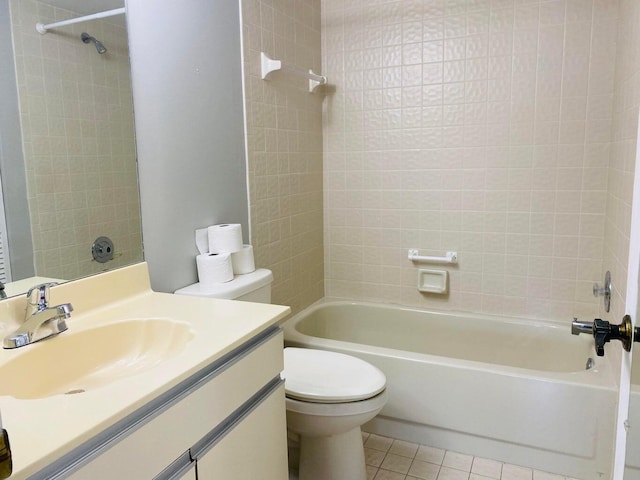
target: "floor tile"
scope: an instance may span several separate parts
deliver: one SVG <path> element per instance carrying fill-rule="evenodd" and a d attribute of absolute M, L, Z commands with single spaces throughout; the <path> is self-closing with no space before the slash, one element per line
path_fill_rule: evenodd
<path fill-rule="evenodd" d="M 406 475 L 412 462 L 412 458 L 407 457 L 388 453 L 381 464 L 380 468 L 400 473 Z"/>
<path fill-rule="evenodd" d="M 502 463 L 494 460 L 486 459 L 478 457 L 474 457 L 471 470 L 472 473 L 485 477 L 500 479 L 502 472 Z"/>
<path fill-rule="evenodd" d="M 438 474 L 441 466 L 431 463 L 425 462 L 415 459 L 414 459 L 408 473 L 411 476 L 416 477 L 422 480 L 436 480 Z"/>
<path fill-rule="evenodd" d="M 440 449 L 422 445 L 418 447 L 418 451 L 415 458 L 419 460 L 436 464 L 441 466 L 445 454 L 445 450 Z"/>
<path fill-rule="evenodd" d="M 443 466 L 441 467 L 438 475 L 437 480 L 468 480 L 470 473 L 465 471 Z"/>
<path fill-rule="evenodd" d="M 393 442 L 392 438 L 385 437 L 373 434 L 371 434 L 368 438 L 365 443 L 365 447 L 386 452 L 388 451 L 391 446 Z"/>
<path fill-rule="evenodd" d="M 399 440 L 394 440 L 388 452 L 391 453 L 407 457 L 414 458 L 420 445 L 413 443 L 407 442 Z"/>
<path fill-rule="evenodd" d="M 405 480 L 406 476 L 403 474 L 386 470 L 380 469 L 374 478 L 374 480 Z"/>
<path fill-rule="evenodd" d="M 533 476 L 533 470 L 528 468 L 508 464 L 504 464 L 502 469 L 502 473 L 501 480 L 532 480 Z"/>
<path fill-rule="evenodd" d="M 497 480 L 490 477 L 486 477 L 478 474 L 472 473 L 471 473 L 469 477 L 469 480 Z"/>
<path fill-rule="evenodd" d="M 444 457 L 442 464 L 444 466 L 467 472 L 470 472 L 472 464 L 474 457 L 470 455 L 467 455 L 450 451 L 447 451 Z"/>
<path fill-rule="evenodd" d="M 534 470 L 533 473 L 533 480 L 564 480 L 565 478 L 564 476 L 536 470 Z"/>
<path fill-rule="evenodd" d="M 373 434 L 363 433 L 362 437 L 364 445 L 367 480 L 579 480 L 541 471 L 488 459 L 422 445 Z M 290 471 L 289 480 L 298 480 L 296 473 Z"/>
<path fill-rule="evenodd" d="M 367 480 L 373 480 L 378 471 L 378 469 L 379 468 L 368 465 L 366 467 L 366 476 Z"/>
<path fill-rule="evenodd" d="M 375 450 L 367 447 L 364 448 L 365 456 L 365 464 L 375 467 L 380 467 L 383 461 L 386 454 L 385 452 L 379 450 Z"/>

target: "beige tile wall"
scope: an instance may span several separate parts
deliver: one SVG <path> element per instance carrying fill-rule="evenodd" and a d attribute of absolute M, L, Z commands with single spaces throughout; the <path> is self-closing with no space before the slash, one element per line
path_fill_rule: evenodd
<path fill-rule="evenodd" d="M 602 278 L 607 182 L 612 124 L 618 0 L 384 0 L 370 1 L 322 0 L 323 70 L 336 90 L 326 98 L 324 122 L 325 279 L 326 295 L 430 307 L 533 317 L 567 322 L 572 316 L 590 317 L 599 311 L 590 287 Z M 441 255 L 450 250 L 459 251 L 460 264 L 450 270 L 450 295 L 421 295 L 416 288 L 418 268 L 406 259 L 408 248 L 418 248 L 423 255 Z"/>
<path fill-rule="evenodd" d="M 633 179 L 635 170 L 638 117 L 640 106 L 640 3 L 634 0 L 620 0 L 616 61 L 615 92 L 613 106 L 613 122 L 610 164 L 608 174 L 608 188 L 605 232 L 604 266 L 611 271 L 614 290 L 610 318 L 619 323 L 625 312 L 624 303 L 626 297 L 627 275 L 627 267 L 633 187 Z"/>
<path fill-rule="evenodd" d="M 321 61 L 320 42 L 320 2 L 316 0 L 242 0 L 244 54 L 251 234 L 257 266 L 270 268 L 273 272 L 272 302 L 290 305 L 296 312 L 323 296 L 322 151 L 322 95 L 308 93 L 308 81 L 282 72 L 275 72 L 268 81 L 261 79 L 260 52 L 264 50 L 270 57 L 305 70 L 312 68 L 320 72 Z"/>
<path fill-rule="evenodd" d="M 142 260 L 142 248 L 133 125 L 133 117 L 126 28 L 102 20 L 73 25 L 42 35 L 35 31 L 36 22 L 49 23 L 79 16 L 74 13 L 31 0 L 11 0 L 10 7 L 14 43 L 28 193 L 37 275 L 69 279 Z M 95 239 L 103 235 L 109 236 L 115 243 L 116 258 L 106 265 L 92 261 L 91 247 Z M 92 45 L 82 43 L 80 35 L 84 30 L 104 43 L 109 51 L 100 56 Z"/>

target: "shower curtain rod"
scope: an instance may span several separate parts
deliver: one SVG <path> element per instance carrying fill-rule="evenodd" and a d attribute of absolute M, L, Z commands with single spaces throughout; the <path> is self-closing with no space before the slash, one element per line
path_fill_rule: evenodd
<path fill-rule="evenodd" d="M 121 14 L 125 14 L 125 7 L 115 9 L 101 12 L 93 14 L 74 18 L 49 24 L 43 24 L 39 22 L 36 25 L 36 29 L 39 33 L 44 34 L 50 29 L 68 25 L 87 21 L 97 19 L 114 16 Z"/>

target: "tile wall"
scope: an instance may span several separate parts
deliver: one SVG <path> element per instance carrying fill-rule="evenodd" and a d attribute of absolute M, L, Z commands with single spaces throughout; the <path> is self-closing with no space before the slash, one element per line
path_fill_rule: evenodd
<path fill-rule="evenodd" d="M 324 292 L 322 199 L 322 95 L 308 93 L 308 81 L 283 72 L 276 72 L 266 81 L 261 79 L 260 54 L 262 50 L 271 57 L 304 70 L 313 69 L 320 72 L 321 63 L 320 40 L 320 2 L 316 0 L 242 0 L 245 84 L 251 236 L 257 266 L 269 268 L 273 271 L 272 299 L 274 303 L 290 305 L 295 312 L 321 298 Z"/>
<path fill-rule="evenodd" d="M 23 142 L 36 269 L 37 275 L 69 279 L 142 260 L 142 247 L 133 124 L 133 118 L 126 27 L 103 21 L 78 24 L 41 35 L 34 30 L 36 22 L 49 23 L 79 16 L 74 13 L 31 0 L 11 0 L 10 5 L 14 44 Z M 91 247 L 96 237 L 108 235 L 115 243 L 116 258 L 106 265 L 92 261 Z M 83 30 L 99 39 L 109 50 L 100 56 L 92 44 L 85 44 L 79 39 Z"/>
<path fill-rule="evenodd" d="M 608 174 L 608 186 L 605 231 L 604 268 L 611 271 L 614 290 L 611 306 L 611 319 L 619 323 L 625 313 L 624 303 L 626 296 L 628 255 L 633 184 L 637 144 L 638 114 L 640 107 L 640 3 L 633 0 L 620 0 L 616 59 L 615 94 L 612 109 L 613 116 L 611 152 Z"/>
<path fill-rule="evenodd" d="M 599 303 L 592 297 L 592 284 L 602 278 L 611 130 L 613 122 L 618 0 L 336 0 L 322 0 L 323 69 L 334 89 L 327 94 L 324 119 L 325 295 L 430 307 L 568 321 L 575 315 L 587 318 L 598 313 Z M 450 293 L 446 296 L 420 294 L 416 288 L 418 268 L 405 258 L 410 247 L 428 256 L 458 250 L 460 263 L 450 271 Z M 622 131 L 629 133 L 627 119 L 622 119 Z"/>

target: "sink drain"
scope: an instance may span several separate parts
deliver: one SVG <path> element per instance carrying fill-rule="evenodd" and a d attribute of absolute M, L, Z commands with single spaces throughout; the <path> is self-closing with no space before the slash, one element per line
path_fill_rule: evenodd
<path fill-rule="evenodd" d="M 75 388 L 77 389 L 72 389 L 66 392 L 65 391 L 65 395 L 69 395 L 83 393 L 85 392 L 85 390 L 80 388 Z"/>

